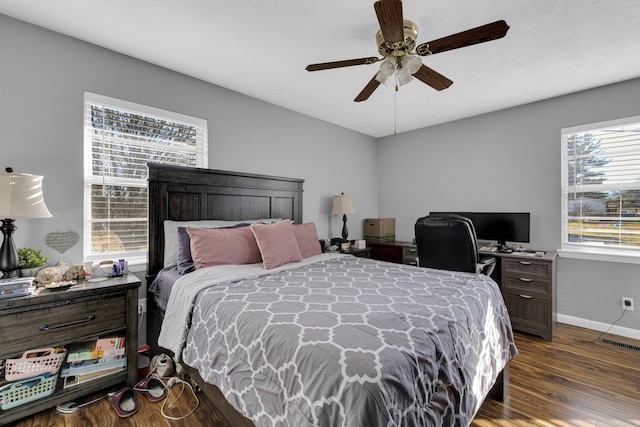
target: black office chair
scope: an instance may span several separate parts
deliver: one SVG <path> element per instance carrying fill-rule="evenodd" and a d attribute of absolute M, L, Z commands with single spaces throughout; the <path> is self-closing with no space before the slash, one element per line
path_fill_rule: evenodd
<path fill-rule="evenodd" d="M 490 257 L 479 259 L 475 229 L 470 219 L 462 216 L 451 214 L 435 214 L 419 218 L 415 225 L 415 236 L 418 254 L 418 265 L 422 267 L 474 273 L 478 274 L 482 273 L 490 276 L 496 264 L 496 258 Z"/>

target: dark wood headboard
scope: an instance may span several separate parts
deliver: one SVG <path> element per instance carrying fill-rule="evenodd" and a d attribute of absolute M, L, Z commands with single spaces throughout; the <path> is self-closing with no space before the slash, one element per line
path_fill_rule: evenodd
<path fill-rule="evenodd" d="M 149 240 L 147 274 L 148 280 L 152 280 L 163 267 L 164 257 L 164 220 L 184 221 L 193 220 L 237 220 L 271 218 L 291 219 L 296 223 L 302 223 L 302 196 L 304 179 L 297 179 L 227 171 L 152 164 L 148 164 L 148 200 Z"/>

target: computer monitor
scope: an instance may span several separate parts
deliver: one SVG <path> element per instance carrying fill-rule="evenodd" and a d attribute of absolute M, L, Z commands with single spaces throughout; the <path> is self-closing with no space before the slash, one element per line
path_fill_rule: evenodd
<path fill-rule="evenodd" d="M 504 212 L 469 212 L 439 211 L 437 212 L 430 212 L 430 215 L 444 215 L 453 214 L 462 216 L 470 219 L 474 225 L 476 236 L 478 240 L 496 240 L 499 247 L 504 247 L 507 241 L 521 243 L 530 243 L 530 213 Z"/>
<path fill-rule="evenodd" d="M 504 246 L 507 241 L 511 242 L 526 243 L 530 243 L 530 213 L 517 212 L 475 212 L 473 221 L 477 239 L 482 240 L 496 240 L 499 246 Z"/>

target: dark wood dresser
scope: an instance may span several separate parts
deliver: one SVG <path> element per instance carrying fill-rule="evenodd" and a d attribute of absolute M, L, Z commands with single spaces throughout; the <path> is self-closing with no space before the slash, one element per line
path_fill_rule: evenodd
<path fill-rule="evenodd" d="M 371 248 L 370 258 L 390 262 L 416 265 L 417 249 L 414 243 L 408 242 L 396 241 L 382 242 L 378 242 L 367 240 L 367 247 Z"/>
<path fill-rule="evenodd" d="M 516 253 L 499 257 L 501 265 L 500 283 L 503 295 L 510 317 L 513 329 L 539 336 L 552 342 L 556 316 L 556 251 L 549 251 L 542 257 L 523 256 Z"/>
<path fill-rule="evenodd" d="M 62 387 L 63 382 L 59 371 L 55 391 L 48 396 L 10 409 L 0 411 L 0 426 L 9 423 L 26 416 L 97 391 L 122 383 L 132 386 L 137 382 L 137 346 L 138 342 L 137 311 L 138 289 L 141 283 L 135 275 L 130 274 L 122 277 L 110 278 L 102 282 L 92 283 L 81 281 L 77 285 L 65 290 L 55 290 L 42 289 L 37 295 L 0 300 L 0 360 L 19 359 L 26 351 L 64 346 L 75 342 L 86 341 L 105 336 L 125 336 L 126 365 L 124 370 L 67 388 Z M 3 374 L 0 378 L 5 386 Z"/>

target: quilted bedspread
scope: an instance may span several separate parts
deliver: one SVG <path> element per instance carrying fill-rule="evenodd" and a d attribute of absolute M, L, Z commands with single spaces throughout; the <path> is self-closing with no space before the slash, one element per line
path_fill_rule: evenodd
<path fill-rule="evenodd" d="M 509 359 L 517 354 L 508 314 L 497 285 L 486 276 L 429 269 L 346 256 L 281 270 L 265 276 L 214 284 L 199 293 L 195 302 L 182 359 L 189 365 L 198 369 L 204 380 L 217 385 L 230 403 L 258 426 L 298 427 L 315 426 L 338 427 L 415 426 L 465 426 L 470 423 L 498 375 Z"/>

